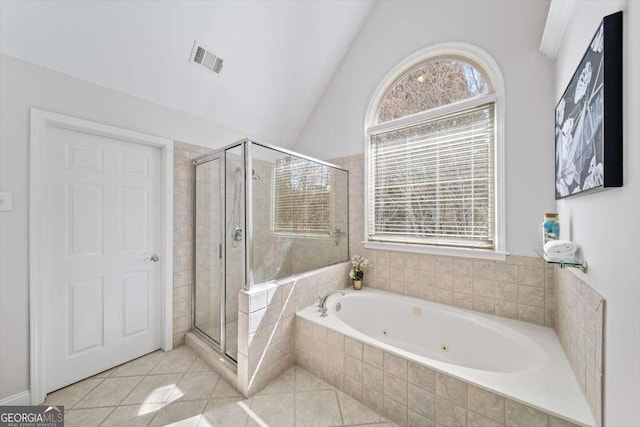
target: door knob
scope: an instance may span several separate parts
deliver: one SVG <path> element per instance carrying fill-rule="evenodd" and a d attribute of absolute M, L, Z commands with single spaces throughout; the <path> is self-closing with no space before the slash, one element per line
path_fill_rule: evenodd
<path fill-rule="evenodd" d="M 153 255 L 146 257 L 142 260 L 147 261 L 155 262 L 159 261 L 159 256 L 157 254 L 153 254 Z"/>

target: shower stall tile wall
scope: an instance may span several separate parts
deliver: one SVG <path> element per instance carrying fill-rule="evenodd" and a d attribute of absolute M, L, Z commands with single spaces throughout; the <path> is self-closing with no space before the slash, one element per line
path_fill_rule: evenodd
<path fill-rule="evenodd" d="M 602 425 L 603 358 L 604 321 L 605 299 L 571 272 L 556 267 L 556 317 L 555 330 L 593 414 L 599 425 Z"/>
<path fill-rule="evenodd" d="M 211 150 L 207 148 L 175 141 L 174 146 L 174 237 L 173 324 L 173 346 L 176 347 L 184 344 L 184 335 L 192 328 L 192 281 L 193 239 L 192 235 L 193 217 L 193 204 L 192 200 L 194 188 L 194 183 L 192 159 Z"/>
<path fill-rule="evenodd" d="M 238 341 L 238 384 L 240 392 L 248 397 L 260 390 L 295 363 L 294 326 L 294 315 L 296 311 L 315 303 L 329 291 L 344 288 L 350 284 L 348 273 L 350 269 L 350 262 L 343 262 L 330 266 L 267 283 L 255 286 L 250 290 L 241 291 L 239 296 Z"/>
<path fill-rule="evenodd" d="M 331 162 L 349 171 L 349 255 L 360 254 L 374 262 L 374 268 L 366 274 L 365 284 L 370 287 L 473 310 L 551 327 L 554 325 L 554 271 L 552 266 L 545 264 L 539 257 L 507 256 L 506 261 L 475 260 L 466 258 L 364 249 L 362 242 L 365 230 L 364 203 L 364 160 L 362 154 L 331 159 Z"/>

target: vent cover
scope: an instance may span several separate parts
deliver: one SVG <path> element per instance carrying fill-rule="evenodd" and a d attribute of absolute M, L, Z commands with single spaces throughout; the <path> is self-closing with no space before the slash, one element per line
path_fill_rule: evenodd
<path fill-rule="evenodd" d="M 189 62 L 199 67 L 207 70 L 216 74 L 220 73 L 223 67 L 223 59 L 213 53 L 205 48 L 197 41 L 195 41 L 192 50 L 190 57 Z"/>

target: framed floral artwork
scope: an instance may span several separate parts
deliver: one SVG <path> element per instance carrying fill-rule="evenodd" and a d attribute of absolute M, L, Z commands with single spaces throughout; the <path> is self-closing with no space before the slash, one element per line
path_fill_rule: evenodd
<path fill-rule="evenodd" d="M 555 194 L 557 199 L 602 189 L 622 186 L 622 11 L 604 17 L 569 84 L 556 107 L 555 114 Z"/>

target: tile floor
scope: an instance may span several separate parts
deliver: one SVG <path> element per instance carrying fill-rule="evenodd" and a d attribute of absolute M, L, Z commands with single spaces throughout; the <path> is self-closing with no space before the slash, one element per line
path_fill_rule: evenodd
<path fill-rule="evenodd" d="M 222 379 L 188 348 L 183 346 L 167 353 L 157 351 L 47 395 L 45 404 L 65 405 L 65 427 L 113 426 L 124 427 L 153 426 L 278 427 L 295 426 L 325 427 L 335 426 L 368 426 L 391 427 L 391 423 L 380 415 L 299 367 L 292 367 L 259 393 L 248 399 L 243 398 L 235 389 Z"/>

